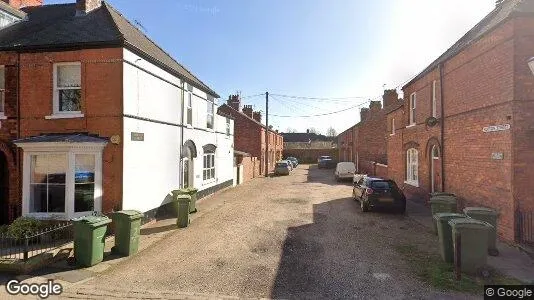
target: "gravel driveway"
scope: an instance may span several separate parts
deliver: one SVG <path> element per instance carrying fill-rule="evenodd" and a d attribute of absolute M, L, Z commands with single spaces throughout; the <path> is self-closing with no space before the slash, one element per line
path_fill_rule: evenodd
<path fill-rule="evenodd" d="M 65 296 L 90 297 L 183 298 L 243 297 L 250 298 L 302 298 L 416 299 L 457 298 L 461 296 L 437 292 L 420 282 L 408 271 L 408 267 L 399 257 L 393 247 L 402 242 L 429 239 L 427 231 L 405 216 L 381 212 L 361 213 L 358 202 L 351 200 L 351 184 L 336 183 L 333 179 L 333 170 L 318 170 L 315 166 L 300 165 L 290 176 L 256 179 L 200 202 L 198 207 L 203 213 L 186 229 L 177 231 L 167 238 L 132 258 L 112 268 L 86 283 L 71 288 Z"/>

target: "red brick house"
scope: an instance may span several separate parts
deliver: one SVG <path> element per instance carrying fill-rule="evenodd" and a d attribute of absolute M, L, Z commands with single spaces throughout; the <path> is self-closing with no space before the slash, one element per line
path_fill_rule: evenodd
<path fill-rule="evenodd" d="M 339 159 L 342 161 L 351 161 L 355 163 L 357 170 L 361 173 L 376 175 L 385 175 L 383 170 L 379 167 L 387 165 L 386 114 L 391 110 L 399 106 L 398 93 L 394 90 L 385 90 L 383 97 L 383 109 L 381 101 L 371 101 L 368 108 L 362 108 L 360 111 L 360 122 L 341 133 L 338 137 L 339 153 Z"/>
<path fill-rule="evenodd" d="M 528 61 L 534 54 L 534 0 L 507 0 L 497 2 L 495 9 L 417 76 L 403 87 L 405 101 L 403 106 L 388 113 L 388 154 L 389 176 L 406 187 L 406 191 L 413 199 L 427 200 L 429 192 L 438 191 L 452 192 L 459 196 L 463 205 L 479 205 L 495 208 L 499 213 L 499 234 L 506 239 L 513 239 L 517 233 L 515 226 L 517 212 L 534 211 L 534 168 L 530 167 L 534 160 L 534 77 L 528 66 Z"/>
<path fill-rule="evenodd" d="M 230 95 L 226 104 L 222 104 L 218 109 L 221 114 L 228 115 L 234 118 L 235 129 L 234 149 L 248 153 L 252 156 L 259 158 L 260 164 L 260 174 L 265 175 L 265 154 L 266 150 L 265 135 L 265 126 L 261 123 L 262 117 L 260 111 L 254 111 L 251 105 L 244 105 L 241 109 L 241 100 L 239 95 Z M 269 129 L 268 134 L 268 144 L 269 156 L 268 160 L 269 164 L 268 173 L 273 172 L 275 163 L 282 158 L 283 144 L 283 139 L 282 135 L 275 131 Z"/>

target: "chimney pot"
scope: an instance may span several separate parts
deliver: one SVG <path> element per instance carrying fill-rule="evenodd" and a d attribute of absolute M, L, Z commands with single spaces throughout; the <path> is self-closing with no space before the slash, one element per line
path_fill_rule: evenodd
<path fill-rule="evenodd" d="M 102 6 L 102 0 L 76 0 L 76 14 L 79 15 L 85 15 L 98 8 Z"/>

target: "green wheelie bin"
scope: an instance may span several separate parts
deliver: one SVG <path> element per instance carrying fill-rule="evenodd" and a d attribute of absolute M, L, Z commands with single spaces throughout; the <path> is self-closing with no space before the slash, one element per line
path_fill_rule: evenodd
<path fill-rule="evenodd" d="M 443 192 L 432 192 L 434 193 L 430 193 L 430 197 L 432 198 L 434 197 L 445 196 L 449 196 L 456 197 L 455 194 L 451 193 Z"/>
<path fill-rule="evenodd" d="M 457 248 L 455 235 L 459 233 L 461 246 L 460 249 L 461 271 L 472 274 L 477 272 L 487 264 L 487 249 L 489 232 L 492 226 L 489 223 L 469 218 L 450 219 L 449 224 L 452 228 L 453 249 Z"/>
<path fill-rule="evenodd" d="M 492 225 L 493 227 L 489 234 L 488 241 L 488 254 L 492 256 L 498 256 L 499 252 L 496 245 L 497 237 L 497 221 L 498 213 L 494 210 L 490 208 L 480 207 L 467 207 L 462 211 L 468 216 L 474 219 L 486 222 Z"/>
<path fill-rule="evenodd" d="M 457 201 L 456 197 L 452 196 L 435 196 L 430 199 L 431 212 L 433 217 L 437 213 L 457 213 Z M 437 224 L 434 218 L 433 221 L 433 232 L 437 235 Z"/>
<path fill-rule="evenodd" d="M 191 199 L 189 210 L 190 213 L 196 213 L 197 211 L 196 207 L 197 195 L 198 189 L 189 187 L 190 188 L 184 188 L 177 190 L 172 191 L 174 198 L 179 195 L 188 195 L 192 198 Z"/>
<path fill-rule="evenodd" d="M 113 252 L 121 255 L 128 256 L 135 254 L 138 250 L 140 233 L 141 222 L 143 215 L 141 212 L 133 210 L 124 210 L 113 213 L 112 217 L 115 230 L 115 245 L 112 249 Z"/>
<path fill-rule="evenodd" d="M 452 234 L 452 229 L 448 222 L 452 219 L 467 218 L 464 214 L 454 213 L 438 213 L 433 216 L 436 221 L 439 240 L 439 244 L 440 254 L 443 260 L 448 263 L 454 263 L 454 256 Z"/>
<path fill-rule="evenodd" d="M 74 223 L 74 256 L 77 264 L 85 267 L 89 267 L 100 263 L 103 259 L 106 232 L 107 230 L 107 225 L 112 222 L 108 217 L 102 216 L 88 216 L 72 220 Z"/>
<path fill-rule="evenodd" d="M 188 195 L 184 194 L 181 194 L 176 196 L 175 200 L 177 208 L 177 224 L 178 228 L 184 228 L 188 226 L 189 224 L 189 210 L 191 199 L 192 198 Z"/>

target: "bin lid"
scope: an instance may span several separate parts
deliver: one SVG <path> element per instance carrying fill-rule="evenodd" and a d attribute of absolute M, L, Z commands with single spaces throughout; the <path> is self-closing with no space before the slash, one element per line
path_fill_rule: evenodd
<path fill-rule="evenodd" d="M 111 221 L 112 220 L 105 216 L 85 216 L 83 217 L 77 218 L 72 220 L 72 221 L 86 224 L 90 224 L 90 225 L 95 227 L 104 225 L 110 223 Z"/>
<path fill-rule="evenodd" d="M 437 220 L 442 220 L 458 218 L 467 218 L 467 216 L 463 214 L 457 213 L 438 213 L 434 214 L 434 219 Z"/>
<path fill-rule="evenodd" d="M 478 214 L 495 215 L 499 214 L 493 209 L 484 207 L 467 207 L 463 210 L 465 214 L 471 214 L 473 213 Z"/>
<path fill-rule="evenodd" d="M 180 202 L 183 201 L 191 201 L 191 196 L 187 194 L 181 194 L 176 196 L 176 200 Z"/>
<path fill-rule="evenodd" d="M 452 193 L 440 192 L 432 192 L 434 193 L 430 193 L 431 198 L 432 197 L 445 196 L 451 196 L 456 197 L 456 195 Z"/>
<path fill-rule="evenodd" d="M 486 222 L 481 221 L 470 218 L 455 218 L 457 219 L 452 219 L 448 221 L 449 225 L 454 229 L 455 228 L 462 228 L 481 229 L 489 229 L 494 227 L 490 224 Z"/>
<path fill-rule="evenodd" d="M 143 213 L 139 211 L 133 210 L 121 210 L 123 211 L 118 211 L 113 214 L 118 215 L 123 215 L 127 217 L 132 220 L 141 218 L 142 216 L 143 218 Z"/>
<path fill-rule="evenodd" d="M 456 203 L 457 201 L 458 200 L 454 197 L 450 196 L 440 196 L 436 197 L 432 197 L 429 202 L 432 204 L 443 204 Z"/>

